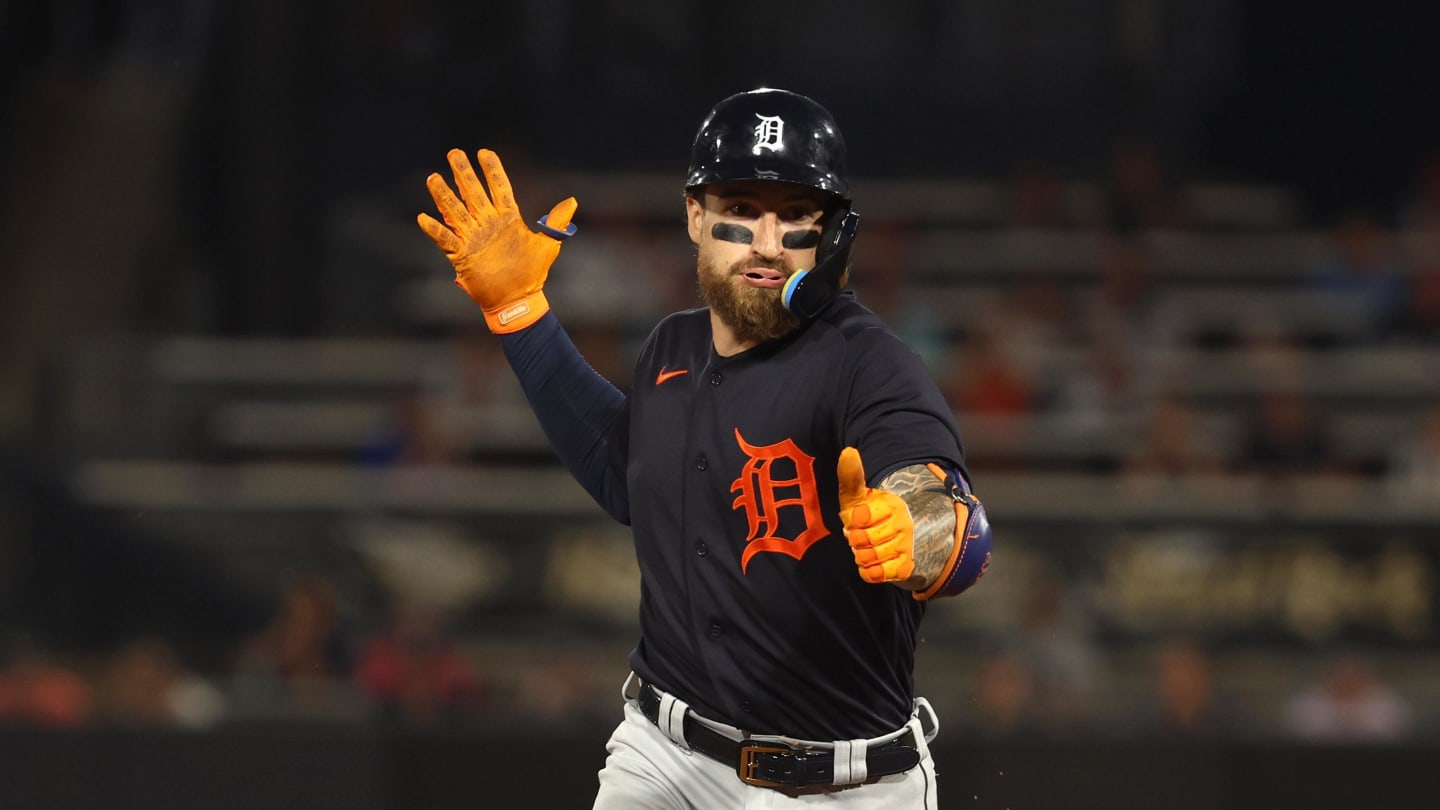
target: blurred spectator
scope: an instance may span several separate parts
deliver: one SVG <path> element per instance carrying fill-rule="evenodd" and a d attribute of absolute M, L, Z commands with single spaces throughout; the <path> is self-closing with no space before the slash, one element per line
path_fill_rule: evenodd
<path fill-rule="evenodd" d="M 1061 366 L 1057 354 L 1061 349 L 1069 347 L 1077 337 L 1071 300 L 1065 291 L 1057 283 L 1037 281 L 1017 284 L 1000 302 L 987 319 L 992 324 L 992 333 L 1001 334 L 1009 354 L 1018 369 L 1035 388 L 1037 397 L 1043 396 L 1046 389 L 1053 387 L 1053 379 L 1069 370 Z"/>
<path fill-rule="evenodd" d="M 235 717 L 358 719 L 360 706 L 350 686 L 351 652 L 341 621 L 336 597 L 330 583 L 321 577 L 304 576 L 287 585 L 270 624 L 241 648 L 230 689 L 230 699 Z"/>
<path fill-rule="evenodd" d="M 28 640 L 18 639 L 11 642 L 0 671 L 0 726 L 13 725 L 33 727 L 69 728 L 84 725 L 92 719 L 94 711 L 94 697 L 91 687 L 79 673 L 58 663 Z"/>
<path fill-rule="evenodd" d="M 1155 291 L 1153 255 L 1147 245 L 1138 238 L 1118 235 L 1107 238 L 1103 246 L 1099 266 L 1099 286 L 1094 303 L 1095 313 L 1107 319 L 1102 326 L 1122 335 L 1130 333 L 1145 323 Z M 1145 345 L 1145 342 L 1131 341 L 1136 345 Z"/>
<path fill-rule="evenodd" d="M 1418 434 L 1406 434 L 1390 452 L 1386 474 L 1387 483 L 1394 495 L 1430 502 L 1440 502 L 1440 404 L 1432 404 L 1421 414 Z"/>
<path fill-rule="evenodd" d="M 1155 144 L 1145 139 L 1127 138 L 1117 142 L 1112 150 L 1105 186 L 1110 227 L 1122 235 L 1151 230 L 1171 230 L 1183 227 L 1185 219 L 1173 179 L 1167 175 Z"/>
<path fill-rule="evenodd" d="M 942 389 L 951 406 L 961 413 L 962 424 L 967 424 L 971 440 L 967 448 L 970 455 L 993 467 L 1013 463 L 1028 434 L 1036 396 L 1029 380 L 1012 356 L 995 319 L 985 319 L 956 350 L 958 359 L 953 361 Z"/>
<path fill-rule="evenodd" d="M 1071 603 L 1072 594 L 1057 570 L 1037 574 L 1030 582 L 1020 610 L 1020 628 L 1012 644 L 1034 684 L 1029 706 L 1037 722 L 1053 733 L 1062 734 L 1076 731 L 1093 722 L 1096 700 L 1106 674 L 1101 649 L 1093 637 L 1088 621 Z"/>
<path fill-rule="evenodd" d="M 172 646 L 161 638 L 145 637 L 126 643 L 110 656 L 103 669 L 98 686 L 100 719 L 108 723 L 125 726 L 175 726 L 196 729 L 210 727 L 222 719 L 226 708 L 223 693 L 183 665 Z"/>
<path fill-rule="evenodd" d="M 387 631 L 368 640 L 359 657 L 356 672 L 358 682 L 383 722 L 412 727 L 431 727 L 447 724 L 464 724 L 471 721 L 484 693 L 484 686 L 468 659 L 448 632 L 441 612 L 419 604 L 400 608 Z"/>
<path fill-rule="evenodd" d="M 948 396 L 953 406 L 971 414 L 990 417 L 1017 417 L 1029 414 L 1034 406 L 1035 394 L 1029 381 L 1011 355 L 1009 347 L 1002 336 L 987 328 L 982 328 L 971 333 L 961 346 L 959 361 L 955 363 Z"/>
<path fill-rule="evenodd" d="M 674 256 L 656 241 L 641 212 L 625 210 L 621 202 L 619 207 L 606 210 L 589 209 L 581 217 L 588 238 L 573 240 L 567 244 L 562 258 L 546 284 L 546 293 L 556 311 L 564 317 L 569 325 L 622 330 L 634 323 L 650 323 L 653 318 L 671 310 L 663 309 L 677 294 L 677 276 L 683 277 L 672 263 Z M 571 192 L 557 189 L 553 196 L 558 199 Z M 689 283 L 686 288 L 693 293 L 694 285 Z"/>
<path fill-rule="evenodd" d="M 428 467 L 449 465 L 460 458 L 462 447 L 453 425 L 448 423 L 439 402 L 423 388 L 413 388 L 398 395 L 391 406 L 391 417 L 376 434 L 368 438 L 360 448 L 360 459 L 365 465 L 383 467 Z"/>
<path fill-rule="evenodd" d="M 1072 227 L 1075 223 L 1067 206 L 1065 183 L 1048 167 L 1036 161 L 1030 160 L 1022 163 L 1010 180 L 1008 191 L 1008 201 L 1005 224 L 1011 227 L 1030 229 L 1060 229 Z"/>
<path fill-rule="evenodd" d="M 1310 402 L 1303 393 L 1292 390 L 1269 389 L 1261 393 L 1245 424 L 1238 467 L 1241 472 L 1255 473 L 1273 481 L 1280 481 L 1298 475 L 1335 471 L 1330 437 L 1321 424 Z"/>
<path fill-rule="evenodd" d="M 458 330 L 451 340 L 451 361 L 431 374 L 430 386 L 448 403 L 464 407 L 492 405 L 526 407 L 523 391 L 510 371 L 501 342 L 484 325 Z"/>
<path fill-rule="evenodd" d="M 1247 324 L 1238 335 L 1236 350 L 1246 385 L 1261 389 L 1275 388 L 1301 391 L 1312 373 L 1310 366 L 1316 354 L 1307 350 L 1300 336 L 1275 323 L 1258 319 Z"/>
<path fill-rule="evenodd" d="M 1131 349 L 1117 340 L 1108 338 L 1089 342 L 1078 347 L 1079 357 L 1075 367 L 1066 369 L 1055 396 L 1053 406 L 1057 421 L 1066 436 L 1074 440 L 1106 440 L 1110 434 L 1132 435 L 1128 424 L 1138 420 L 1149 406 L 1149 394 L 1145 389 Z"/>
<path fill-rule="evenodd" d="M 1045 731 L 1034 705 L 1036 686 L 1035 678 L 1024 658 L 1013 650 L 1001 650 L 985 657 L 977 671 L 972 706 L 973 732 L 984 738 L 1001 738 L 1037 735 Z"/>
<path fill-rule="evenodd" d="M 448 350 L 429 357 L 417 384 L 396 394 L 390 405 L 390 415 L 359 448 L 361 462 L 376 467 L 409 468 L 412 474 L 432 467 L 437 479 L 443 477 L 443 468 L 468 461 L 482 460 L 492 448 L 512 446 L 512 441 L 524 441 L 513 420 L 518 410 L 522 426 L 533 425 L 537 441 L 539 432 L 525 403 L 524 394 L 509 368 L 500 342 L 485 327 L 458 329 L 449 341 Z"/>
<path fill-rule="evenodd" d="M 1399 741 L 1407 737 L 1413 722 L 1413 710 L 1394 690 L 1380 680 L 1372 665 L 1359 655 L 1349 654 L 1337 658 L 1321 682 L 1296 694 L 1285 706 L 1284 722 L 1288 731 L 1301 739 L 1314 742 L 1357 742 L 1374 743 Z"/>
<path fill-rule="evenodd" d="M 1110 342 L 1133 354 L 1138 384 L 1152 385 L 1164 372 L 1156 352 L 1176 347 L 1187 325 L 1181 314 L 1161 297 L 1156 281 L 1155 260 L 1151 247 L 1139 238 L 1111 234 L 1104 239 L 1099 259 L 1099 283 L 1081 302 L 1078 321 L 1089 329 L 1086 339 L 1096 343 Z"/>
<path fill-rule="evenodd" d="M 1418 170 L 1414 187 L 1411 191 L 1409 198 L 1402 207 L 1402 218 L 1404 227 L 1418 231 L 1440 233 L 1440 148 L 1426 158 Z"/>
<path fill-rule="evenodd" d="M 1391 234 L 1376 216 L 1365 211 L 1353 211 L 1342 216 L 1330 231 L 1331 244 L 1330 255 L 1312 269 L 1311 282 L 1318 306 L 1333 324 L 1333 333 L 1322 337 L 1349 342 L 1368 343 L 1388 337 L 1401 325 L 1405 295 L 1405 278 L 1398 263 Z"/>
<path fill-rule="evenodd" d="M 1416 272 L 1408 278 L 1408 290 L 1405 297 L 1408 303 L 1403 313 L 1401 332 L 1407 339 L 1432 346 L 1440 346 L 1440 229 L 1421 237 L 1421 246 L 1417 252 L 1418 262 Z"/>
<path fill-rule="evenodd" d="M 1147 716 L 1142 718 L 1134 730 L 1146 735 L 1189 738 L 1214 738 L 1233 733 L 1237 719 L 1232 700 L 1217 687 L 1213 658 L 1209 650 L 1195 640 L 1177 638 L 1164 642 L 1153 658 L 1153 694 Z"/>
<path fill-rule="evenodd" d="M 611 680 L 598 681 L 594 676 L 595 667 L 591 659 L 581 652 L 570 647 L 547 648 L 537 659 L 522 669 L 513 700 L 495 715 L 505 727 L 518 722 L 553 731 L 583 731 L 589 733 L 603 729 L 613 722 L 610 704 L 613 687 Z"/>
<path fill-rule="evenodd" d="M 1128 476 L 1139 478 L 1175 478 L 1217 469 L 1217 460 L 1207 445 L 1205 431 L 1201 429 L 1197 415 L 1186 403 L 1177 398 L 1166 396 L 1157 402 L 1150 416 L 1148 427 L 1126 456 L 1123 472 Z"/>
<path fill-rule="evenodd" d="M 920 355 L 929 368 L 940 370 L 949 347 L 948 335 L 944 334 L 950 313 L 936 313 L 938 308 L 910 283 L 909 275 L 916 239 L 915 229 L 909 223 L 887 220 L 867 224 L 866 236 L 855 243 L 854 265 L 861 269 L 851 278 L 851 286 L 857 293 L 860 302 L 875 312 Z"/>

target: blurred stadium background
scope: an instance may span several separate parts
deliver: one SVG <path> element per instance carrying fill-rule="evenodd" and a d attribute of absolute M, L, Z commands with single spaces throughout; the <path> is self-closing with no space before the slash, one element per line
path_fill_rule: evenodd
<path fill-rule="evenodd" d="M 1440 13 L 1416 3 L 1083 0 L 772 3 L 193 0 L 0 2 L 0 808 L 588 807 L 635 631 L 636 573 L 628 541 L 559 469 L 482 322 L 414 221 L 447 148 L 497 148 L 530 215 L 574 193 L 580 229 L 551 274 L 552 301 L 597 369 L 624 386 L 635 348 L 661 313 L 694 304 L 693 259 L 680 222 L 680 179 L 695 126 L 719 97 L 765 84 L 807 92 L 832 109 L 848 136 L 862 229 L 855 287 L 920 350 L 953 401 L 1000 538 L 984 587 L 929 612 L 917 680 L 945 723 L 936 747 L 946 808 L 1434 807 L 1440 742 L 1440 73 L 1433 60 Z"/>

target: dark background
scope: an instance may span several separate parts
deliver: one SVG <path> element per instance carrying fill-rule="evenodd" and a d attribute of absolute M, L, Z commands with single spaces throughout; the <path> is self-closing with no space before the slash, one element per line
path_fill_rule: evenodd
<path fill-rule="evenodd" d="M 1179 349 L 1246 365 L 1275 347 L 1247 340 L 1300 321 L 1335 225 L 1360 212 L 1398 246 L 1419 233 L 1425 166 L 1440 157 L 1440 11 L 1425 3 L 1204 0 L 1015 0 L 775 3 L 198 0 L 0 2 L 0 759 L 25 778 L 0 782 L 0 807 L 477 806 L 589 802 L 633 636 L 634 579 L 626 539 L 567 485 L 463 296 L 448 287 L 448 267 L 412 223 L 449 148 L 498 150 L 528 216 L 574 192 L 583 239 L 568 244 L 551 286 L 572 286 L 568 322 L 596 366 L 620 383 L 653 314 L 694 300 L 678 200 L 691 137 L 709 107 L 732 92 L 775 85 L 815 96 L 842 124 L 866 229 L 857 284 L 877 302 L 886 278 L 914 298 L 972 303 L 928 312 L 946 380 L 972 447 L 971 470 L 997 507 L 997 570 L 978 591 L 931 611 L 918 678 L 949 723 L 936 748 L 949 807 L 1430 806 L 1440 705 L 1435 604 L 1440 494 L 1389 500 L 1390 446 L 1314 461 L 1275 487 L 1247 488 L 1255 469 L 1225 462 L 1219 490 L 1147 501 L 1121 488 L 1135 422 L 1106 450 L 1033 431 L 1018 454 L 967 409 L 949 376 L 979 378 L 982 323 L 1019 316 L 973 303 L 1038 283 L 1076 303 L 1101 286 L 1110 241 L 1155 244 L 1154 287 L 1179 299 L 1219 292 L 1289 302 L 1234 333 L 1192 335 Z M 1302 334 L 1287 368 L 1329 417 L 1362 416 L 1389 437 L 1437 404 L 1437 333 L 1388 327 L 1379 335 Z M 439 634 L 471 664 L 478 693 L 420 721 L 362 688 L 361 652 L 426 594 L 453 585 L 462 595 L 440 606 Z M 1345 660 L 1359 660 L 1411 710 L 1406 733 L 1388 739 L 1305 739 L 1284 726 L 1287 702 Z M 1167 193 L 1223 187 L 1282 201 L 1277 213 L 1244 223 L 1232 208 L 1162 224 L 1122 222 L 1112 199 L 1116 157 L 1137 146 L 1152 150 Z M 1154 654 L 1171 640 L 1199 640 L 1233 702 L 1231 722 L 1175 738 L 1153 723 Z M 985 726 L 985 672 L 1017 644 L 1062 668 L 1100 659 L 1103 677 L 1010 730 Z M 312 671 L 290 672 L 265 655 L 286 626 L 286 597 L 318 580 L 332 615 Z M 1176 364 L 1191 411 L 1239 423 L 1277 378 L 1210 377 Z M 461 451 L 426 457 L 425 403 L 458 401 L 483 419 Z M 1032 172 L 1064 187 L 1071 217 L 1020 222 L 1010 196 Z M 17 708 L 31 672 L 51 673 L 90 696 L 60 717 Z M 147 703 L 180 681 L 207 684 L 224 708 L 173 716 Z M 144 680 L 119 655 L 141 638 L 166 645 Z M 1404 282 L 1435 277 L 1440 258 L 1418 252 L 1394 263 Z M 245 433 L 254 406 L 297 406 Z M 1026 623 L 1058 603 L 1058 638 Z M 1064 371 L 1043 373 L 1036 390 L 1060 389 Z M 1246 265 L 1235 252 L 1254 248 L 1270 259 Z M 1094 325 L 1075 304 L 1068 329 Z M 398 585 L 395 559 L 417 567 Z"/>

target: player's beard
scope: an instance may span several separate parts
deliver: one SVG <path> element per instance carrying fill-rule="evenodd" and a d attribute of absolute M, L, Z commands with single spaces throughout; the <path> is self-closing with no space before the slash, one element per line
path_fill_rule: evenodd
<path fill-rule="evenodd" d="M 736 279 L 744 269 L 763 265 L 789 275 L 792 269 L 780 262 L 758 263 L 754 259 L 740 261 L 722 268 L 712 258 L 702 255 L 699 259 L 699 283 L 704 300 L 721 321 L 731 328 L 738 340 L 765 342 L 785 336 L 799 326 L 799 320 L 784 306 L 781 295 L 783 288 L 760 288 L 738 283 Z"/>

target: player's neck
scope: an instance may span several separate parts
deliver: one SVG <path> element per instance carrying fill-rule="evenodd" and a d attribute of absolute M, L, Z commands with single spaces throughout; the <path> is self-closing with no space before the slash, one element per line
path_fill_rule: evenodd
<path fill-rule="evenodd" d="M 710 320 L 712 328 L 712 340 L 717 355 L 724 357 L 734 356 L 757 346 L 761 341 L 754 339 L 743 340 L 738 337 L 733 329 L 721 319 L 719 315 L 712 309 L 710 313 Z"/>

